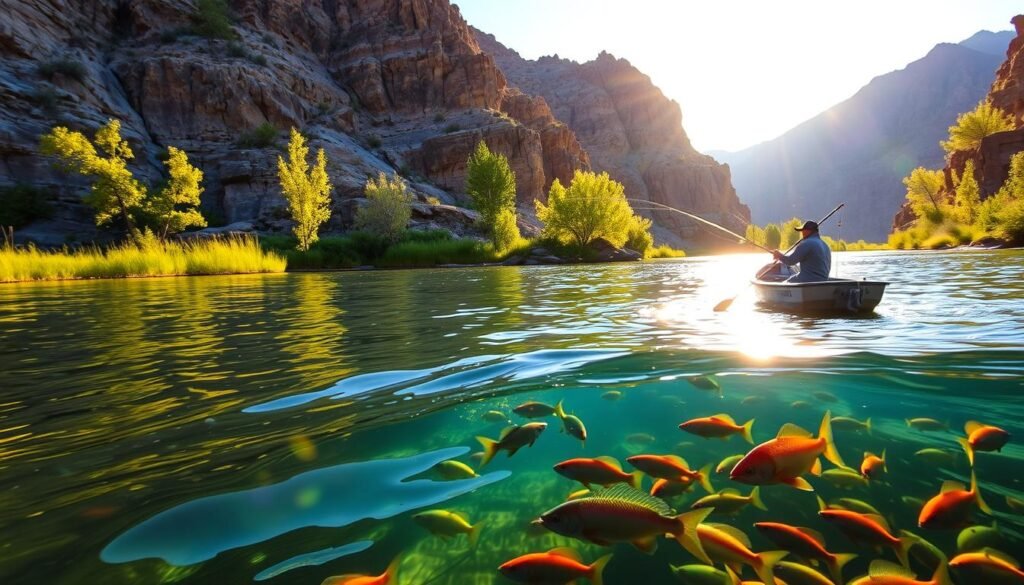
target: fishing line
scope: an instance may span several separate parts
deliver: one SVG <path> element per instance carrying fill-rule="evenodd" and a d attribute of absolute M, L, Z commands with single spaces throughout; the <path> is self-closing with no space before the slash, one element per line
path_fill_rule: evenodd
<path fill-rule="evenodd" d="M 696 215 L 667 205 L 652 201 L 628 198 L 627 201 L 656 206 L 660 210 L 665 210 L 675 212 L 681 214 L 699 222 L 722 231 L 736 238 L 741 242 L 745 242 L 766 251 L 770 251 L 766 247 L 762 246 L 735 232 L 725 227 Z M 642 209 L 648 211 L 653 211 L 650 209 Z"/>

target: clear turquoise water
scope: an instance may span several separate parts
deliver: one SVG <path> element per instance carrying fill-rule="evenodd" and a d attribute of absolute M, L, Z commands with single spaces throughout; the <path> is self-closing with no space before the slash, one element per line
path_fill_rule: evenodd
<path fill-rule="evenodd" d="M 889 483 L 844 490 L 810 478 L 826 500 L 854 496 L 876 505 L 899 528 L 911 529 L 951 554 L 957 533 L 918 530 L 915 509 L 900 497 L 931 498 L 945 479 L 966 479 L 969 469 L 962 455 L 949 467 L 928 466 L 912 454 L 928 446 L 959 452 L 955 440 L 966 420 L 978 419 L 1022 436 L 1024 353 L 1024 253 L 1008 252 L 838 254 L 840 275 L 893 281 L 875 317 L 857 319 L 819 319 L 772 314 L 755 308 L 747 289 L 728 313 L 715 314 L 710 307 L 739 288 L 764 257 L 703 258 L 629 265 L 370 272 L 4 285 L 0 295 L 0 583 L 27 583 L 318 583 L 330 574 L 379 573 L 396 554 L 404 555 L 402 584 L 504 583 L 494 568 L 512 557 L 561 545 L 574 545 L 588 562 L 605 553 L 600 547 L 527 531 L 527 523 L 580 487 L 551 471 L 557 461 L 578 456 L 678 453 L 695 468 L 747 450 L 741 439 L 703 440 L 676 428 L 685 419 L 725 412 L 742 421 L 755 417 L 754 439 L 766 441 L 787 421 L 815 430 L 824 412 L 873 419 L 873 434 L 836 431 L 838 447 L 848 463 L 859 463 L 862 452 L 888 450 Z M 484 411 L 510 409 L 527 399 L 565 403 L 589 428 L 586 446 L 561 433 L 554 417 L 536 445 L 509 459 L 503 453 L 471 480 L 440 481 L 427 470 L 448 457 L 468 462 L 478 435 L 496 437 L 503 425 L 482 420 Z M 755 550 L 775 548 L 750 526 L 763 519 L 813 527 L 824 533 L 831 551 L 861 554 L 845 576 L 864 574 L 869 559 L 894 557 L 855 545 L 817 517 L 814 496 L 773 485 L 762 490 L 769 512 L 748 509 L 724 521 L 750 534 Z M 1003 550 L 1024 560 L 1024 520 L 1008 508 L 1003 496 L 1024 497 L 1024 454 L 1016 437 L 1002 452 L 979 454 L 976 469 L 987 500 L 1004 535 Z M 609 584 L 674 582 L 667 565 L 695 562 L 676 543 L 666 539 L 653 557 L 620 544 L 605 574 Z M 418 510 L 450 509 L 485 524 L 475 550 L 462 535 L 448 542 L 430 534 L 410 519 Z M 908 429 L 903 419 L 918 415 L 951 422 L 950 432 L 924 433 Z M 693 374 L 714 374 L 724 388 L 724 398 L 699 390 L 682 379 Z M 682 511 L 703 492 L 670 501 Z M 718 475 L 714 486 L 749 490 Z M 653 436 L 652 445 L 628 441 L 637 432 Z M 600 398 L 610 388 L 624 393 L 618 402 Z M 814 392 L 835 394 L 837 402 L 822 402 Z M 798 399 L 812 403 L 806 410 L 790 407 Z"/>

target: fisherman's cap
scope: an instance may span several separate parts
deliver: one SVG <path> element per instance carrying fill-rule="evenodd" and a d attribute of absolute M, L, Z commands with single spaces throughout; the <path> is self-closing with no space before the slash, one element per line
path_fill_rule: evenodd
<path fill-rule="evenodd" d="M 797 231 L 801 231 L 807 229 L 807 230 L 818 231 L 819 227 L 817 223 L 813 221 L 805 221 L 802 225 L 794 228 Z"/>

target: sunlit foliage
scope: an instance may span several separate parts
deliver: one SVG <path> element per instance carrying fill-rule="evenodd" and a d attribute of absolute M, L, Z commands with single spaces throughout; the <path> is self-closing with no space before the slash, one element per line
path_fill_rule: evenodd
<path fill-rule="evenodd" d="M 927 217 L 934 216 L 933 220 L 942 219 L 939 204 L 941 197 L 941 191 L 944 185 L 944 177 L 941 170 L 930 170 L 923 167 L 916 167 L 908 176 L 903 179 L 903 183 L 906 187 L 906 198 L 915 217 Z"/>
<path fill-rule="evenodd" d="M 976 218 L 977 210 L 980 203 L 980 190 L 975 175 L 975 166 L 973 160 L 967 160 L 955 192 L 954 207 L 956 219 L 960 222 L 966 224 L 973 224 Z"/>
<path fill-rule="evenodd" d="M 626 240 L 625 247 L 637 251 L 646 257 L 655 244 L 650 231 L 653 222 L 649 219 L 635 214 L 631 219 Z"/>
<path fill-rule="evenodd" d="M 571 241 L 581 248 L 598 238 L 604 238 L 614 245 L 621 246 L 627 241 L 632 220 L 633 212 L 626 199 L 623 185 L 611 179 L 607 172 L 599 174 L 577 170 L 568 189 L 564 188 L 557 179 L 551 184 L 547 205 L 535 201 L 538 217 L 544 224 L 544 231 L 547 236 L 566 241 Z"/>
<path fill-rule="evenodd" d="M 292 218 L 295 223 L 293 231 L 298 241 L 298 249 L 305 251 L 318 240 L 319 227 L 330 218 L 330 195 L 332 188 L 326 169 L 327 161 L 323 148 L 317 150 L 316 163 L 310 170 L 307 160 L 309 149 L 306 144 L 306 139 L 293 127 L 288 148 L 288 160 L 278 156 L 279 177 L 283 195 L 288 202 Z"/>
<path fill-rule="evenodd" d="M 522 240 L 518 227 L 514 208 L 505 208 L 500 211 L 495 219 L 492 231 L 492 242 L 496 250 L 501 251 L 510 249 Z"/>
<path fill-rule="evenodd" d="M 977 149 L 984 138 L 993 134 L 1014 129 L 1013 117 L 994 106 L 990 102 L 982 101 L 974 110 L 959 115 L 955 124 L 949 127 L 949 140 L 940 142 L 941 147 L 948 153 Z"/>
<path fill-rule="evenodd" d="M 402 236 L 411 217 L 411 206 L 412 198 L 403 179 L 396 174 L 389 178 L 382 171 L 378 176 L 367 181 L 364 192 L 367 200 L 366 204 L 358 209 L 356 215 L 356 228 L 378 236 L 389 242 L 395 242 Z"/>
<path fill-rule="evenodd" d="M 197 208 L 200 203 L 200 196 L 203 191 L 201 184 L 203 177 L 203 172 L 190 164 L 185 152 L 172 146 L 168 148 L 169 157 L 165 163 L 170 177 L 166 185 L 148 197 L 143 205 L 147 216 L 151 218 L 161 238 L 165 238 L 169 235 L 178 233 L 192 227 L 204 227 L 208 224 Z"/>
<path fill-rule="evenodd" d="M 481 140 L 467 161 L 466 190 L 471 198 L 473 206 L 481 215 L 482 226 L 491 235 L 493 243 L 500 248 L 496 226 L 499 216 L 503 211 L 510 210 L 514 213 L 516 197 L 515 176 L 505 155 L 490 151 L 485 142 Z M 507 238 L 509 233 L 506 225 L 501 236 Z"/>

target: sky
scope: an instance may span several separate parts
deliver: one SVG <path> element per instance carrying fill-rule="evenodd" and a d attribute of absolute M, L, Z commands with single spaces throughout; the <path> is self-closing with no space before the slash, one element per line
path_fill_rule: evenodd
<path fill-rule="evenodd" d="M 582 62 L 595 58 L 603 50 L 630 61 L 682 108 L 684 127 L 698 151 L 737 150 L 771 139 L 849 97 L 876 76 L 901 68 L 920 58 L 939 42 L 960 42 L 980 30 L 1010 30 L 1009 18 L 1024 11 L 1021 0 L 903 0 L 838 2 L 830 0 L 695 1 L 681 0 L 455 0 L 468 23 L 490 34 L 528 60 L 552 54 Z"/>

